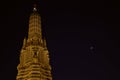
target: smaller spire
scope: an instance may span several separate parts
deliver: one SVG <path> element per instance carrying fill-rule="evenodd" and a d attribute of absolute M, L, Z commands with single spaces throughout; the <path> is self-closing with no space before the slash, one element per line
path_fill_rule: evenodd
<path fill-rule="evenodd" d="M 46 40 L 44 37 L 43 42 L 43 46 L 46 50 L 47 49 Z"/>
<path fill-rule="evenodd" d="M 37 11 L 37 7 L 36 9 L 37 5 L 35 4 L 34 3 L 33 11 Z"/>
<path fill-rule="evenodd" d="M 26 44 L 26 36 L 23 41 L 23 48 L 25 48 Z"/>

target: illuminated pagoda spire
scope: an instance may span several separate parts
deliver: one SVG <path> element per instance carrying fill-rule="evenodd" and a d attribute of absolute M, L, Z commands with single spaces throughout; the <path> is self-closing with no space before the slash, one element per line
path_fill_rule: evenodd
<path fill-rule="evenodd" d="M 18 68 L 18 73 L 16 77 L 16 80 L 52 80 L 51 69 L 51 67 L 49 63 L 49 52 L 48 52 L 46 44 L 46 40 L 42 38 L 41 22 L 41 18 L 38 12 L 37 11 L 37 7 L 35 4 L 33 8 L 33 12 L 30 16 L 29 21 L 28 38 L 24 38 L 23 43 L 23 44 L 20 54 L 20 63 L 18 65 L 17 70 Z"/>

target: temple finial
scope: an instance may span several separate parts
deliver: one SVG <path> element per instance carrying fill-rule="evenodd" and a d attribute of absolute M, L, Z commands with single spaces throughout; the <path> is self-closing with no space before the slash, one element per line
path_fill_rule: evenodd
<path fill-rule="evenodd" d="M 37 7 L 36 9 L 37 5 L 35 4 L 34 3 L 33 11 L 37 11 Z"/>

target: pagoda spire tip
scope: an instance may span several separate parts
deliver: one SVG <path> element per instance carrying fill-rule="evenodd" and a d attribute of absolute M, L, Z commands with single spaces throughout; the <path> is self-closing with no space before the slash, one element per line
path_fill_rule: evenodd
<path fill-rule="evenodd" d="M 36 9 L 37 5 L 36 4 L 32 5 L 34 6 L 33 9 L 33 11 L 37 11 L 37 7 Z"/>

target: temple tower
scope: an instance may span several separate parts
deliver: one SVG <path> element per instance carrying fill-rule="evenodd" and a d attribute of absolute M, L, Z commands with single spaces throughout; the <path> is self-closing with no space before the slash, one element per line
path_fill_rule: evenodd
<path fill-rule="evenodd" d="M 51 69 L 51 67 L 49 61 L 49 53 L 47 49 L 46 42 L 45 38 L 44 40 L 42 36 L 41 22 L 41 18 L 38 12 L 37 11 L 36 5 L 34 5 L 33 12 L 30 16 L 29 21 L 28 37 L 27 38 L 25 37 L 23 41 L 23 45 L 21 50 L 20 53 L 20 62 L 17 67 L 18 71 L 18 73 L 16 77 L 16 80 L 52 80 Z"/>

